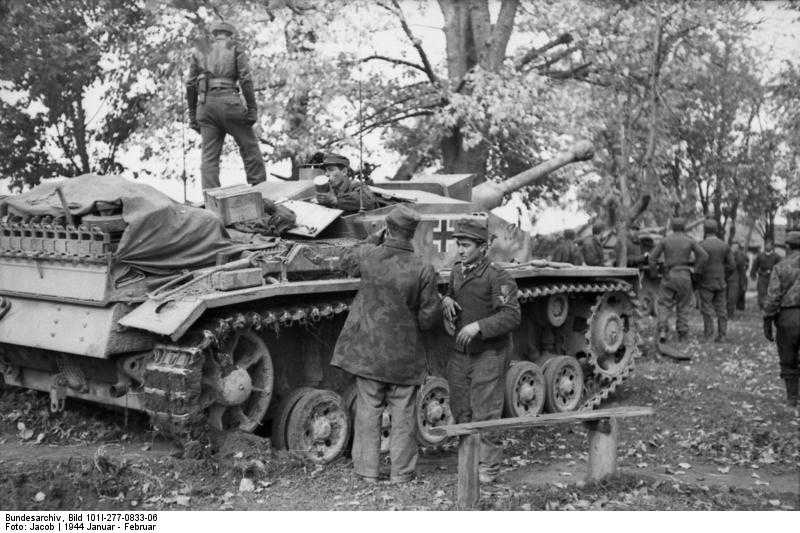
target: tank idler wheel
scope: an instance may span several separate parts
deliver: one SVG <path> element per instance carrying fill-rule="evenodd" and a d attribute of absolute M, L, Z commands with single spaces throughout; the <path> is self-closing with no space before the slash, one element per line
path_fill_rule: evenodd
<path fill-rule="evenodd" d="M 629 368 L 638 352 L 636 344 L 637 339 L 633 319 L 635 315 L 635 308 L 629 297 L 623 293 L 607 293 L 601 296 L 591 319 L 587 338 L 591 349 L 590 354 L 590 362 L 595 374 L 606 379 L 613 379 L 619 377 L 625 370 Z"/>
<path fill-rule="evenodd" d="M 351 422 L 351 429 L 349 433 L 349 440 L 345 447 L 346 453 L 350 453 L 352 447 L 355 429 L 356 405 L 357 390 L 354 383 L 346 391 L 343 397 L 344 405 L 347 407 Z M 391 415 L 388 406 L 384 406 L 381 418 L 381 436 L 380 453 L 389 453 L 391 428 Z"/>
<path fill-rule="evenodd" d="M 546 310 L 549 323 L 554 327 L 560 327 L 565 323 L 569 312 L 569 302 L 566 294 L 560 293 L 549 295 L 547 302 L 547 308 Z"/>
<path fill-rule="evenodd" d="M 311 462 L 322 464 L 330 463 L 342 454 L 348 441 L 350 429 L 350 418 L 341 397 L 331 390 L 312 389 L 303 393 L 292 408 L 286 424 L 286 443 L 290 451 L 295 451 Z"/>
<path fill-rule="evenodd" d="M 422 445 L 435 445 L 441 443 L 446 437 L 432 435 L 430 431 L 432 427 L 454 424 L 454 419 L 450 406 L 449 384 L 443 377 L 429 376 L 418 391 L 415 408 L 415 412 L 418 440 Z"/>
<path fill-rule="evenodd" d="M 245 432 L 253 432 L 262 421 L 269 407 L 272 398 L 274 379 L 274 371 L 271 356 L 265 343 L 253 330 L 245 329 L 234 333 L 219 349 L 229 355 L 231 364 L 226 366 L 224 376 L 219 366 L 214 365 L 204 380 L 213 390 L 214 402 L 208 407 L 208 424 L 218 430 L 237 430 Z"/>
<path fill-rule="evenodd" d="M 287 449 L 286 438 L 286 429 L 288 420 L 292 409 L 301 397 L 307 392 L 314 389 L 310 387 L 300 387 L 293 390 L 282 399 L 277 410 L 277 414 L 272 422 L 272 427 L 271 436 L 272 446 L 277 449 Z"/>
<path fill-rule="evenodd" d="M 544 375 L 537 364 L 527 361 L 514 361 L 506 373 L 505 382 L 505 414 L 509 417 L 536 416 L 542 411 L 545 402 L 546 390 Z"/>
<path fill-rule="evenodd" d="M 580 363 L 573 356 L 559 356 L 549 361 L 544 376 L 546 387 L 546 404 L 548 412 L 565 412 L 575 410 L 579 405 L 583 391 L 583 373 Z"/>

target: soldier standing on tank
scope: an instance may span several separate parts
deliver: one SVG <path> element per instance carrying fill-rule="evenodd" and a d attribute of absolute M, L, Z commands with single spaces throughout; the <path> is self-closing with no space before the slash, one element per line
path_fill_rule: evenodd
<path fill-rule="evenodd" d="M 798 404 L 798 380 L 800 380 L 800 231 L 790 231 L 786 235 L 787 257 L 778 263 L 772 270 L 764 303 L 764 335 L 771 342 L 776 340 L 780 363 L 780 374 L 785 383 L 788 405 L 795 408 Z M 777 336 L 773 336 L 773 325 L 777 325 Z"/>
<path fill-rule="evenodd" d="M 317 192 L 317 202 L 327 207 L 340 209 L 346 212 L 357 212 L 362 209 L 369 210 L 379 207 L 378 199 L 372 191 L 362 182 L 351 179 L 349 175 L 350 165 L 349 159 L 338 154 L 325 154 L 322 164 L 327 180 L 327 189 L 323 192 Z"/>
<path fill-rule="evenodd" d="M 709 341 L 714 332 L 714 318 L 716 314 L 717 326 L 717 334 L 713 342 L 723 342 L 726 334 L 727 324 L 727 311 L 726 300 L 727 292 L 726 279 L 735 272 L 735 267 L 733 255 L 728 245 L 717 237 L 718 226 L 715 220 L 705 220 L 704 225 L 704 240 L 699 244 L 708 255 L 699 284 L 699 296 L 704 326 L 704 338 Z"/>
<path fill-rule="evenodd" d="M 380 456 L 381 421 L 384 405 L 388 405 L 392 422 L 390 438 L 391 481 L 398 483 L 409 481 L 414 475 L 418 455 L 414 409 L 416 393 L 426 374 L 426 355 L 421 332 L 440 322 L 442 315 L 441 299 L 437 289 L 437 276 L 432 266 L 415 255 L 411 240 L 421 217 L 412 209 L 401 203 L 387 215 L 385 239 L 381 235 L 347 252 L 342 264 L 352 275 L 360 275 L 361 283 L 335 347 L 331 364 L 354 375 L 357 394 L 352 455 L 355 472 L 367 482 L 375 482 L 379 476 Z"/>
<path fill-rule="evenodd" d="M 733 272 L 728 276 L 727 283 L 728 288 L 727 293 L 727 313 L 729 319 L 733 319 L 735 315 L 735 310 L 745 310 L 745 296 L 747 285 L 747 273 L 748 259 L 739 242 L 734 242 L 731 246 L 735 268 Z"/>
<path fill-rule="evenodd" d="M 581 251 L 585 264 L 589 266 L 602 266 L 604 263 L 604 249 L 600 238 L 603 228 L 601 224 L 597 223 L 592 226 L 592 235 L 582 239 L 580 245 Z"/>
<path fill-rule="evenodd" d="M 579 246 L 574 242 L 575 236 L 575 231 L 571 229 L 568 229 L 563 231 L 563 238 L 556 247 L 552 255 L 552 261 L 559 262 L 570 263 L 574 265 L 584 265 L 584 259 Z"/>
<path fill-rule="evenodd" d="M 457 242 L 458 259 L 451 272 L 447 296 L 443 299 L 445 320 L 455 326 L 456 336 L 454 349 L 448 362 L 448 375 L 453 413 L 458 423 L 500 419 L 504 400 L 504 375 L 506 367 L 506 352 L 510 345 L 512 332 L 521 323 L 521 311 L 517 296 L 517 285 L 509 273 L 491 263 L 486 255 L 489 241 L 487 221 L 480 219 L 462 219 L 457 222 L 453 236 Z M 479 454 L 479 476 L 481 482 L 493 482 L 499 472 L 502 449 L 494 438 L 482 435 Z"/>
<path fill-rule="evenodd" d="M 668 318 L 670 311 L 674 306 L 676 317 L 676 329 L 679 341 L 687 340 L 688 334 L 688 313 L 692 298 L 692 290 L 691 273 L 693 264 L 696 271 L 700 273 L 708 256 L 700 245 L 685 233 L 685 220 L 679 216 L 672 220 L 672 233 L 668 235 L 657 244 L 649 258 L 651 273 L 657 276 L 657 260 L 664 254 L 664 274 L 661 281 L 658 299 L 658 334 L 660 343 L 665 341 L 669 330 Z"/>
<path fill-rule="evenodd" d="M 757 295 L 759 308 L 763 311 L 764 307 L 764 303 L 772 270 L 777 263 L 781 261 L 781 257 L 774 249 L 774 241 L 771 239 L 766 239 L 764 245 L 764 251 L 758 254 L 752 265 L 750 272 L 750 278 L 755 282 L 757 278 Z"/>
<path fill-rule="evenodd" d="M 214 39 L 201 41 L 192 52 L 186 86 L 186 97 L 191 128 L 199 132 L 202 137 L 202 151 L 201 176 L 203 189 L 219 187 L 219 163 L 226 133 L 230 134 L 237 144 L 243 161 L 248 184 L 257 184 L 266 180 L 265 167 L 253 126 L 257 121 L 257 109 L 248 57 L 234 38 L 235 28 L 227 22 L 217 21 L 209 26 Z M 239 93 L 240 88 L 246 107 L 242 103 Z"/>

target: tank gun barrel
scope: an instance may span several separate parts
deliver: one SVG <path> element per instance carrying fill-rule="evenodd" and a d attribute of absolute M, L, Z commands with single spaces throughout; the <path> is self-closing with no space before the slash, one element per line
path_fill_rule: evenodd
<path fill-rule="evenodd" d="M 588 141 L 580 141 L 570 149 L 561 153 L 549 160 L 545 161 L 534 167 L 524 171 L 501 182 L 486 181 L 473 188 L 472 195 L 472 202 L 484 210 L 490 210 L 501 205 L 504 196 L 525 186 L 530 185 L 554 171 L 570 163 L 592 159 L 594 153 L 592 144 Z"/>

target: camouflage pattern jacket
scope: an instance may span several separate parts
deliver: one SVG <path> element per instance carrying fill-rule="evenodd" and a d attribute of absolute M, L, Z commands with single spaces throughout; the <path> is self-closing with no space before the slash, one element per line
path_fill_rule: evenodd
<path fill-rule="evenodd" d="M 723 241 L 715 236 L 710 236 L 701 241 L 700 245 L 708 255 L 700 282 L 700 287 L 712 290 L 720 290 L 726 288 L 726 281 L 729 275 L 735 271 L 735 265 L 734 258 L 729 246 Z"/>
<path fill-rule="evenodd" d="M 581 251 L 578 245 L 572 241 L 562 240 L 556 247 L 552 255 L 552 261 L 559 262 L 570 263 L 574 265 L 584 265 L 584 259 Z"/>
<path fill-rule="evenodd" d="M 441 299 L 437 290 L 437 276 L 432 266 L 425 263 L 413 253 L 413 246 L 407 241 L 387 239 L 382 245 L 362 244 L 348 251 L 342 262 L 352 275 L 361 275 L 361 284 L 335 347 L 331 364 L 357 376 L 398 385 L 419 385 L 424 381 L 426 370 L 426 355 L 420 330 L 430 329 L 442 319 Z"/>
<path fill-rule="evenodd" d="M 457 302 L 461 308 L 456 325 L 457 332 L 462 327 L 476 321 L 480 328 L 480 334 L 467 345 L 467 353 L 478 354 L 488 349 L 503 350 L 510 341 L 510 332 L 517 328 L 521 321 L 521 308 L 517 297 L 518 289 L 514 280 L 508 272 L 496 266 L 485 257 L 477 261 L 466 273 L 464 266 L 458 261 L 451 272 L 447 294 Z"/>
<path fill-rule="evenodd" d="M 581 241 L 581 251 L 585 264 L 591 266 L 602 266 L 604 263 L 604 252 L 603 247 L 598 238 L 593 235 L 585 238 Z"/>
<path fill-rule="evenodd" d="M 234 81 L 238 80 L 240 84 L 245 83 L 252 83 L 248 57 L 233 39 L 202 40 L 192 52 L 189 62 L 189 70 L 186 83 L 187 86 L 196 88 L 198 84 L 198 79 L 201 74 L 205 74 L 209 80 L 217 79 Z"/>
<path fill-rule="evenodd" d="M 777 315 L 781 308 L 800 307 L 800 251 L 794 251 L 781 261 L 773 268 L 768 287 L 764 308 L 764 315 L 768 317 Z"/>

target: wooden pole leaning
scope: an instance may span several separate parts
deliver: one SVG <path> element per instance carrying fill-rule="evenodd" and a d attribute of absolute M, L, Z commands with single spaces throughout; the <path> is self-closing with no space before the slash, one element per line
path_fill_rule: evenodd
<path fill-rule="evenodd" d="M 479 432 L 474 432 L 460 437 L 460 442 L 458 452 L 457 504 L 459 509 L 472 509 L 478 501 L 480 496 L 479 473 L 479 457 L 481 436 Z"/>

